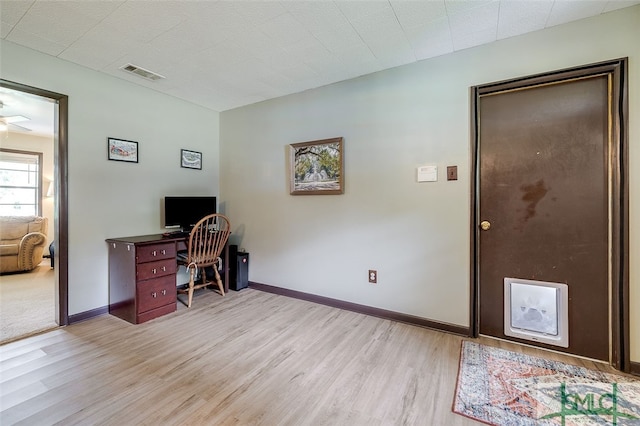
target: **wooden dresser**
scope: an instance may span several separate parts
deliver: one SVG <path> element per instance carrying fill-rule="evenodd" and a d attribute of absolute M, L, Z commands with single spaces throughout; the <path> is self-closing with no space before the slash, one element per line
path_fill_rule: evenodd
<path fill-rule="evenodd" d="M 166 314 L 176 310 L 176 279 L 177 263 L 176 259 L 177 245 L 183 238 L 167 238 L 160 235 L 149 235 L 107 239 L 109 254 L 109 313 L 134 324 L 139 324 Z"/>

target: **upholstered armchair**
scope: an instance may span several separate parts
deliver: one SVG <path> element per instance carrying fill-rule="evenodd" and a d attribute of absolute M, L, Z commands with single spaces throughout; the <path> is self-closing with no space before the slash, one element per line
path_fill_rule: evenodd
<path fill-rule="evenodd" d="M 46 217 L 30 216 L 6 216 L 0 218 L 0 273 L 26 271 L 30 271 L 39 265 L 43 258 L 43 251 L 46 244 L 47 237 L 46 236 L 48 223 Z"/>

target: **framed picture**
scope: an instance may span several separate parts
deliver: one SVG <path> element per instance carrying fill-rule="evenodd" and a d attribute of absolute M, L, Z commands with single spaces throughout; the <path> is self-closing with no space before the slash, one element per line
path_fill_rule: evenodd
<path fill-rule="evenodd" d="M 138 142 L 108 137 L 108 160 L 130 162 L 138 163 Z"/>
<path fill-rule="evenodd" d="M 344 193 L 344 181 L 343 166 L 344 162 L 343 149 L 343 137 L 290 144 L 290 195 L 327 195 Z"/>
<path fill-rule="evenodd" d="M 202 170 L 202 154 L 203 153 L 184 149 L 181 149 L 181 167 Z"/>

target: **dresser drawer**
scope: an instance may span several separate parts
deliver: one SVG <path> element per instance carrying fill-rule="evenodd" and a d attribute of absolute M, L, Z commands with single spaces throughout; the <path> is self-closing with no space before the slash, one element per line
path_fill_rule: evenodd
<path fill-rule="evenodd" d="M 177 308 L 175 303 L 173 304 L 165 305 L 161 307 L 140 313 L 136 315 L 136 323 L 139 324 L 156 318 L 172 312 L 176 311 Z"/>
<path fill-rule="evenodd" d="M 176 289 L 175 274 L 166 276 L 151 280 L 144 281 L 137 284 L 136 296 L 138 306 L 137 310 L 138 314 L 166 305 L 172 304 L 176 305 Z"/>
<path fill-rule="evenodd" d="M 177 268 L 177 262 L 175 258 L 161 260 L 153 262 L 149 262 L 136 265 L 136 276 L 137 280 L 145 280 L 168 275 L 175 275 Z"/>
<path fill-rule="evenodd" d="M 175 242 L 169 242 L 165 243 L 157 244 L 140 246 L 136 248 L 136 257 L 137 263 L 141 263 L 154 261 L 163 259 L 176 258 L 176 246 Z"/>

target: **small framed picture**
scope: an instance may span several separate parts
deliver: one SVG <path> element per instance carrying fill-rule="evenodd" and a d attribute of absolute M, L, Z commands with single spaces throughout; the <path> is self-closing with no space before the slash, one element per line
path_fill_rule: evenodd
<path fill-rule="evenodd" d="M 114 138 L 108 137 L 108 160 L 130 162 L 138 163 L 138 142 Z"/>
<path fill-rule="evenodd" d="M 181 149 L 181 167 L 186 168 L 195 169 L 202 170 L 202 154 L 203 153 L 184 149 Z"/>

